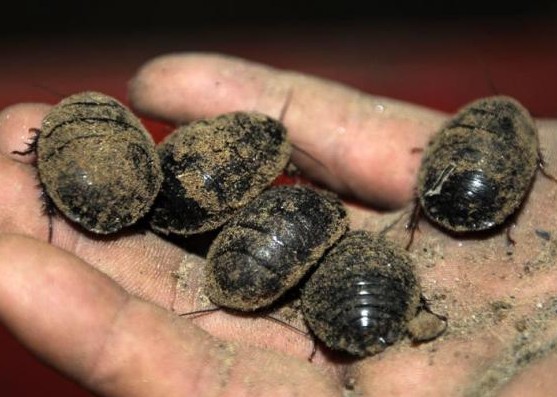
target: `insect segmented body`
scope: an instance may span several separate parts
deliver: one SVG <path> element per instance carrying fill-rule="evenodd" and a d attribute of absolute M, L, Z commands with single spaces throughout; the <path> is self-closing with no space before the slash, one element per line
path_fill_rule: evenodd
<path fill-rule="evenodd" d="M 331 349 L 343 351 L 359 357 L 375 354 L 402 338 L 407 333 L 407 323 L 414 318 L 418 310 L 420 301 L 420 289 L 413 272 L 413 266 L 406 251 L 383 238 L 379 238 L 366 231 L 351 231 L 346 234 L 324 257 L 302 289 L 302 308 L 306 322 L 313 333 Z"/>
<path fill-rule="evenodd" d="M 101 234 L 113 233 L 136 222 L 148 212 L 161 186 L 162 176 L 160 165 L 151 136 L 132 112 L 115 99 L 97 92 L 83 92 L 64 99 L 47 114 L 34 144 L 37 155 L 37 167 L 40 181 L 47 195 L 61 213 L 88 231 Z"/>
<path fill-rule="evenodd" d="M 522 105 L 512 98 L 501 96 L 496 96 L 478 100 L 466 106 L 434 136 L 425 151 L 418 177 L 418 196 L 419 204 L 428 218 L 445 229 L 456 232 L 483 231 L 500 225 L 519 208 L 528 192 L 536 171 L 541 160 L 536 126 L 528 112 Z"/>
<path fill-rule="evenodd" d="M 206 290 L 211 300 L 217 305 L 244 311 L 251 311 L 270 305 L 288 290 L 297 284 L 300 280 L 332 244 L 339 239 L 346 230 L 347 220 L 345 209 L 335 195 L 307 187 L 281 186 L 268 189 L 233 217 L 213 243 L 208 253 L 208 266 L 206 274 Z"/>
<path fill-rule="evenodd" d="M 282 172 L 290 158 L 291 146 L 286 137 L 286 130 L 280 122 L 265 115 L 257 113 L 235 112 L 208 119 L 199 120 L 179 128 L 158 146 L 158 150 L 164 174 L 164 180 L 161 192 L 155 203 L 151 220 L 151 225 L 154 230 L 166 234 L 172 233 L 186 236 L 215 229 L 223 224 L 239 209 L 259 195 Z"/>

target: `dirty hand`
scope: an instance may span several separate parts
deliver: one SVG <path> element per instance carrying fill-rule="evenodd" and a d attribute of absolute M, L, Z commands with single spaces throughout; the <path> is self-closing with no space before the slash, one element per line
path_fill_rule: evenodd
<path fill-rule="evenodd" d="M 425 297 L 429 300 L 432 310 L 449 317 L 448 331 L 437 340 L 415 346 L 405 340 L 378 355 L 362 360 L 345 360 L 320 348 L 312 364 L 306 361 L 312 349 L 312 340 L 268 319 L 235 316 L 220 312 L 192 319 L 176 315 L 199 308 L 202 259 L 150 233 L 124 233 L 116 238 L 94 238 L 55 215 L 52 246 L 46 243 L 49 222 L 42 212 L 33 158 L 11 154 L 15 150 L 24 150 L 30 128 L 39 127 L 48 105 L 24 104 L 6 108 L 0 116 L 0 183 L 3 188 L 0 199 L 0 314 L 2 322 L 35 354 L 88 389 L 105 396 L 258 395 L 265 396 L 288 395 L 339 396 L 343 391 L 365 396 L 485 396 L 548 396 L 557 389 L 554 373 L 557 366 L 556 344 L 557 246 L 556 184 L 539 175 L 511 233 L 517 246 L 508 248 L 504 230 L 478 238 L 454 239 L 422 220 L 411 250 Z M 414 149 L 423 147 L 446 118 L 445 114 L 383 98 L 367 96 L 334 83 L 216 55 L 192 54 L 161 57 L 145 65 L 130 83 L 130 99 L 137 112 L 176 122 L 237 110 L 257 110 L 277 117 L 290 92 L 291 101 L 283 120 L 296 147 L 293 159 L 305 175 L 364 205 L 350 207 L 353 228 L 376 229 L 393 217 L 375 212 L 369 208 L 399 208 L 410 203 L 421 154 Z M 557 168 L 557 122 L 539 122 L 540 138 L 550 173 Z M 389 235 L 403 245 L 406 238 L 402 221 Z"/>

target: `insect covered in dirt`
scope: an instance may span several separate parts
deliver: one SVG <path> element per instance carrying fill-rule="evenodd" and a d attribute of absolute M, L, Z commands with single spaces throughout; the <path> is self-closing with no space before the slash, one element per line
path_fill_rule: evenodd
<path fill-rule="evenodd" d="M 300 186 L 276 186 L 268 189 L 233 217 L 211 245 L 207 258 L 206 279 L 206 293 L 215 305 L 242 311 L 253 311 L 270 305 L 287 291 L 296 285 L 317 262 L 328 248 L 344 234 L 348 223 L 346 211 L 340 200 L 333 193 Z"/>
<path fill-rule="evenodd" d="M 286 166 L 290 158 L 291 148 L 285 127 L 277 120 L 258 112 L 235 112 L 195 121 L 179 128 L 158 145 L 158 153 L 160 157 L 164 176 L 162 188 L 153 208 L 150 224 L 153 229 L 164 234 L 176 234 L 186 236 L 216 229 L 226 222 L 235 212 L 252 200 L 273 182 Z"/>
<path fill-rule="evenodd" d="M 65 216 L 88 231 L 100 234 L 114 233 L 135 223 L 148 212 L 161 186 L 162 174 L 153 139 L 135 115 L 116 99 L 98 92 L 87 91 L 69 96 L 53 107 L 44 119 L 40 130 L 36 130 L 36 137 L 27 151 L 15 153 L 24 154 L 36 152 L 37 158 L 36 163 L 40 184 L 46 193 L 47 207 L 52 203 Z"/>
<path fill-rule="evenodd" d="M 413 264 L 407 252 L 382 236 L 361 230 L 347 232 L 323 258 L 314 272 L 303 286 L 301 295 L 302 309 L 306 323 L 313 333 L 329 348 L 360 357 L 379 353 L 408 334 L 415 341 L 425 341 L 435 338 L 445 330 L 446 322 L 441 318 L 423 309 L 420 287 L 414 273 Z"/>
<path fill-rule="evenodd" d="M 412 223 L 416 224 L 419 210 L 422 210 L 429 219 L 446 230 L 457 233 L 489 230 L 504 223 L 520 206 L 528 193 L 537 169 L 543 166 L 540 150 L 536 125 L 527 110 L 517 100 L 504 96 L 495 96 L 481 99 L 473 102 L 463 108 L 434 135 L 424 153 L 418 177 L 417 190 L 418 201 Z"/>

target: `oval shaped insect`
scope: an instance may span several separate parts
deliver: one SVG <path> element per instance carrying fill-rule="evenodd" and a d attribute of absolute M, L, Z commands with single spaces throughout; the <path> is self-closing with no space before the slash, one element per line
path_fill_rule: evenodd
<path fill-rule="evenodd" d="M 534 122 L 526 109 L 514 99 L 502 96 L 496 96 L 478 100 L 466 106 L 434 136 L 425 151 L 418 177 L 418 202 L 428 218 L 444 228 L 456 232 L 480 231 L 492 228 L 503 223 L 521 204 L 528 192 L 540 161 L 538 137 Z"/>
<path fill-rule="evenodd" d="M 280 186 L 269 189 L 235 215 L 211 245 L 207 258 L 206 281 L 206 290 L 210 299 L 217 305 L 243 311 L 252 311 L 269 305 L 300 281 L 300 280 L 334 242 L 340 238 L 347 228 L 347 218 L 345 209 L 336 196 L 328 192 L 321 192 L 308 187 Z"/>
<path fill-rule="evenodd" d="M 402 338 L 407 333 L 407 323 L 414 318 L 418 310 L 420 301 L 420 288 L 414 275 L 412 262 L 406 251 L 383 238 L 379 238 L 366 231 L 352 231 L 347 233 L 323 258 L 315 271 L 302 288 L 302 308 L 305 320 L 313 333 L 331 349 L 343 351 L 359 357 L 375 354 Z"/>
<path fill-rule="evenodd" d="M 165 234 L 174 233 L 186 236 L 214 229 L 222 225 L 239 209 L 260 194 L 284 169 L 290 157 L 291 146 L 286 137 L 286 130 L 280 122 L 260 113 L 235 112 L 208 119 L 200 120 L 179 128 L 158 146 L 158 150 L 164 174 L 164 182 L 154 207 L 151 222 L 152 229 Z"/>
<path fill-rule="evenodd" d="M 128 108 L 113 98 L 98 92 L 83 92 L 64 99 L 47 114 L 34 144 L 37 154 L 37 167 L 40 181 L 46 193 L 58 210 L 71 220 L 91 232 L 103 234 L 113 233 L 136 222 L 148 212 L 160 188 L 162 181 L 162 173 L 152 137 Z"/>

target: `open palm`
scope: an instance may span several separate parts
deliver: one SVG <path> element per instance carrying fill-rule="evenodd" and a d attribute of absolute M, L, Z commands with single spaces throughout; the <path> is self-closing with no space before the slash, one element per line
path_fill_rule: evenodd
<path fill-rule="evenodd" d="M 217 312 L 193 319 L 176 315 L 208 306 L 201 283 L 204 259 L 149 232 L 131 230 L 116 237 L 97 237 L 86 234 L 59 216 L 53 217 L 53 244 L 47 244 L 48 219 L 44 216 L 32 157 L 11 153 L 25 148 L 30 128 L 37 128 L 49 106 L 23 103 L 4 110 L 0 117 L 0 233 L 0 319 L 26 346 L 44 360 L 95 393 L 108 396 L 241 395 L 282 396 L 296 395 L 335 396 L 353 392 L 366 396 L 524 395 L 544 397 L 557 390 L 552 372 L 557 368 L 557 299 L 557 239 L 556 184 L 539 175 L 511 233 L 517 245 L 509 248 L 504 231 L 466 238 L 454 238 L 422 221 L 411 249 L 424 293 L 434 312 L 448 316 L 449 328 L 440 339 L 417 346 L 405 341 L 365 360 L 347 360 L 320 348 L 312 364 L 308 362 L 312 340 L 268 319 Z M 278 117 L 288 95 L 292 95 L 284 120 L 296 149 L 293 158 L 304 174 L 359 204 L 349 206 L 352 228 L 378 230 L 400 217 L 400 213 L 379 213 L 371 208 L 402 208 L 411 202 L 421 149 L 446 118 L 445 114 L 384 98 L 370 97 L 334 83 L 216 55 L 192 54 L 161 57 L 144 66 L 130 83 L 130 99 L 137 112 L 176 123 L 235 110 L 256 110 Z M 557 122 L 539 122 L 541 145 L 550 171 L 557 170 Z M 402 220 L 388 234 L 403 245 L 407 237 Z M 292 319 L 293 325 L 303 328 L 303 323 L 298 317 Z"/>

